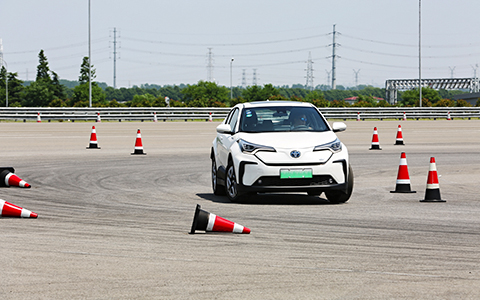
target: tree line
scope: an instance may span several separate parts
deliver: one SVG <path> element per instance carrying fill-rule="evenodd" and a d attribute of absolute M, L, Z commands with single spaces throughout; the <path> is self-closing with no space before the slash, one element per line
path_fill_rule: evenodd
<path fill-rule="evenodd" d="M 385 94 L 385 89 L 368 86 L 360 86 L 353 88 L 346 88 L 338 85 L 336 90 L 330 90 L 324 85 L 318 86 L 312 91 L 299 84 L 288 86 L 275 87 L 271 83 L 263 86 L 235 87 L 231 90 L 214 82 L 200 81 L 196 84 L 190 85 L 183 84 L 170 86 L 164 86 L 148 84 L 126 88 L 115 89 L 104 84 L 93 81 L 96 77 L 95 70 L 88 57 L 84 57 L 80 66 L 80 73 L 77 81 L 61 80 L 56 72 L 50 69 L 45 53 L 42 49 L 38 55 L 39 62 L 37 68 L 35 81 L 25 82 L 17 78 L 18 73 L 8 72 L 3 66 L 0 70 L 0 106 L 5 108 L 7 99 L 6 87 L 8 82 L 8 106 L 13 107 L 89 107 L 89 70 L 91 70 L 92 86 L 92 107 L 164 107 L 168 105 L 174 107 L 231 107 L 238 103 L 265 100 L 282 100 L 305 101 L 310 102 L 319 107 L 345 107 L 349 106 L 366 107 L 380 107 L 391 106 L 383 98 Z M 464 100 L 455 101 L 451 100 L 454 95 L 464 93 L 463 91 L 436 90 L 428 88 L 422 88 L 422 106 L 472 106 Z M 398 100 L 397 106 L 419 106 L 419 89 L 398 92 Z M 352 97 L 356 97 L 353 104 L 344 100 Z M 480 101 L 475 105 L 480 106 Z"/>

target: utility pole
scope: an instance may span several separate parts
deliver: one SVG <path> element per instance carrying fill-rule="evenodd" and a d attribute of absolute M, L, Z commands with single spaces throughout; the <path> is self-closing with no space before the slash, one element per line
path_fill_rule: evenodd
<path fill-rule="evenodd" d="M 360 71 L 360 69 L 356 71 L 354 68 L 353 71 L 355 75 L 355 86 L 358 91 L 358 74 Z"/>
<path fill-rule="evenodd" d="M 333 28 L 333 43 L 331 44 L 332 46 L 332 72 L 331 70 L 332 76 L 332 82 L 331 87 L 332 89 L 336 89 L 336 56 L 335 52 L 337 44 L 336 44 L 335 40 L 336 32 L 335 27 L 336 25 L 334 23 Z"/>
<path fill-rule="evenodd" d="M 306 89 L 312 91 L 313 91 L 314 87 L 313 82 L 313 62 L 311 56 L 311 52 L 309 52 L 308 60 L 307 63 L 307 67 L 306 72 L 307 70 L 306 79 Z"/>
<path fill-rule="evenodd" d="M 421 68 L 421 0 L 419 0 L 419 106 L 422 107 L 422 87 Z"/>
<path fill-rule="evenodd" d="M 88 53 L 89 72 L 89 107 L 92 107 L 92 93 L 91 74 L 91 18 L 90 9 L 91 7 L 90 0 L 88 2 L 88 49 L 89 55 Z"/>
<path fill-rule="evenodd" d="M 231 58 L 230 65 L 230 99 L 233 99 L 233 94 L 232 79 L 232 67 L 234 59 L 235 58 Z"/>
<path fill-rule="evenodd" d="M 213 77 L 213 57 L 212 48 L 208 48 L 207 61 L 207 81 L 211 82 L 214 80 Z"/>

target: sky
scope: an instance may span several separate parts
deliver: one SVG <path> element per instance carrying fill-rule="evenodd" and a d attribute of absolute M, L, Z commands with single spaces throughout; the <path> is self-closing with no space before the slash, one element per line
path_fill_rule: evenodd
<path fill-rule="evenodd" d="M 421 78 L 462 78 L 474 76 L 480 63 L 479 15 L 480 7 L 478 0 L 387 0 L 340 0 L 332 1 L 298 0 L 196 0 L 154 1 L 90 0 L 91 61 L 96 71 L 96 80 L 114 87 L 114 74 L 117 88 L 146 84 L 166 85 L 195 84 L 201 80 L 212 80 L 223 86 L 252 86 L 255 78 L 258 85 L 271 84 L 275 86 L 306 84 L 309 56 L 312 62 L 314 85 L 331 85 L 333 30 L 335 24 L 336 84 L 348 87 L 363 84 L 384 87 L 386 79 L 415 79 L 419 77 L 419 63 L 421 59 Z M 89 0 L 84 0 L 15 0 L 0 3 L 0 36 L 3 48 L 3 57 L 9 72 L 16 72 L 21 80 L 35 80 L 39 52 L 43 48 L 51 70 L 57 73 L 60 79 L 78 80 L 82 58 L 89 54 Z M 114 73 L 114 56 L 116 61 Z"/>

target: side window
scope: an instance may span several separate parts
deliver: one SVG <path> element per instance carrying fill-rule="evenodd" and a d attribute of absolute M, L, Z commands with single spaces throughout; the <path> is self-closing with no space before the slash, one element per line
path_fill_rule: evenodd
<path fill-rule="evenodd" d="M 228 114 L 224 121 L 225 124 L 229 124 L 231 120 L 231 118 L 235 109 L 232 109 Z"/>
<path fill-rule="evenodd" d="M 229 124 L 232 132 L 236 131 L 235 130 L 236 125 L 238 120 L 239 110 L 240 109 L 235 109 L 232 114 L 230 119 L 229 119 L 227 124 Z"/>

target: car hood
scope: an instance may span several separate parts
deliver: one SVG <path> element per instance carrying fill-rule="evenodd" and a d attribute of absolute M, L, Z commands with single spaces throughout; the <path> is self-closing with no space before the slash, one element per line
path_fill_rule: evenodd
<path fill-rule="evenodd" d="M 277 149 L 280 148 L 286 149 L 305 148 L 313 147 L 334 141 L 337 137 L 333 131 L 326 131 L 324 132 L 277 132 L 255 133 L 239 133 L 238 138 L 253 143 L 273 147 Z"/>

